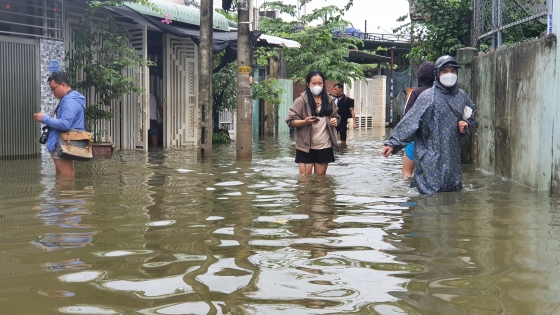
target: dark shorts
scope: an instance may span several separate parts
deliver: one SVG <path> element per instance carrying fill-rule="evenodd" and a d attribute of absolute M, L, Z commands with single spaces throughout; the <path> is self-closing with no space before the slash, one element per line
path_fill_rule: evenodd
<path fill-rule="evenodd" d="M 50 152 L 51 157 L 54 161 L 55 160 L 63 159 L 58 156 L 58 155 L 61 151 L 61 149 L 57 144 L 57 148 L 54 151 Z"/>
<path fill-rule="evenodd" d="M 296 163 L 313 164 L 317 163 L 318 164 L 323 164 L 330 163 L 335 161 L 333 147 L 319 150 L 310 149 L 309 153 L 302 151 L 296 149 L 296 156 L 295 161 Z"/>
<path fill-rule="evenodd" d="M 157 120 L 150 120 L 150 129 L 148 130 L 148 134 L 149 136 L 158 135 L 159 131 L 159 125 Z"/>
<path fill-rule="evenodd" d="M 338 126 L 336 127 L 337 131 L 340 135 L 341 142 L 342 141 L 346 141 L 347 137 L 348 125 L 348 118 L 344 117 L 341 117 L 341 120 Z"/>

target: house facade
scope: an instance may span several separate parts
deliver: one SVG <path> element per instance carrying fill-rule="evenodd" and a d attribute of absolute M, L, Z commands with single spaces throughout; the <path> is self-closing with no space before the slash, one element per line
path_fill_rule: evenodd
<path fill-rule="evenodd" d="M 123 6 L 106 8 L 96 17 L 101 25 L 106 16 L 111 15 L 124 27 L 128 29 L 131 36 L 129 43 L 141 56 L 154 62 L 154 67 L 141 67 L 139 72 L 131 69 L 128 73 L 145 92 L 125 95 L 113 104 L 114 116 L 110 121 L 102 121 L 98 124 L 103 130 L 103 140 L 114 144 L 115 149 L 148 150 L 148 139 L 150 95 L 156 95 L 162 100 L 163 116 L 158 117 L 163 130 L 163 147 L 176 147 L 195 144 L 197 135 L 198 69 L 197 28 L 201 14 L 198 7 L 181 4 L 176 1 L 152 0 L 159 10 L 171 16 L 172 24 L 161 23 L 161 13 L 135 3 L 125 2 Z M 46 80 L 51 72 L 65 70 L 67 54 L 72 54 L 74 47 L 75 31 L 80 28 L 80 17 L 86 12 L 87 4 L 83 1 L 51 0 L 21 0 L 0 7 L 0 85 L 0 120 L 2 131 L 0 138 L 0 159 L 34 158 L 46 153 L 38 141 L 41 126 L 33 121 L 32 114 L 41 111 L 52 114 L 59 101 L 52 95 Z M 236 33 L 230 33 L 227 19 L 218 13 L 214 13 L 214 39 L 223 50 L 236 40 Z M 95 98 L 95 91 L 82 91 L 90 105 Z"/>

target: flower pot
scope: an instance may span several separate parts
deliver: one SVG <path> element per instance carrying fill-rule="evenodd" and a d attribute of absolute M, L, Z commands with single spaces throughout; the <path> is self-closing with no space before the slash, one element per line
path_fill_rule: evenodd
<path fill-rule="evenodd" d="M 97 157 L 111 157 L 113 144 L 111 143 L 93 143 L 92 146 L 92 154 L 94 158 Z"/>

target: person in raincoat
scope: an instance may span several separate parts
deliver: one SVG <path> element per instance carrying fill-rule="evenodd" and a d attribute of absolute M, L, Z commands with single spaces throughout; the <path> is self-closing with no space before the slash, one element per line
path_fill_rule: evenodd
<path fill-rule="evenodd" d="M 411 187 L 416 188 L 420 194 L 430 194 L 462 190 L 461 151 L 461 137 L 474 127 L 475 105 L 465 92 L 457 86 L 457 74 L 460 66 L 453 57 L 447 55 L 439 58 L 435 64 L 436 81 L 434 83 L 434 87 L 423 92 L 418 98 L 415 104 L 394 129 L 389 140 L 385 144 L 381 154 L 386 158 L 392 153 L 396 153 L 411 142 L 415 142 L 414 154 L 415 160 L 415 167 Z"/>

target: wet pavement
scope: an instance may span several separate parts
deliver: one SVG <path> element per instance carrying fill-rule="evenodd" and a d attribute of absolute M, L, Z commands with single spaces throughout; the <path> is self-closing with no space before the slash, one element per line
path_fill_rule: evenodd
<path fill-rule="evenodd" d="M 215 145 L 213 162 L 198 163 L 192 148 L 148 152 L 115 152 L 112 158 L 77 164 L 75 180 L 56 179 L 49 158 L 43 170 L 40 160 L 0 161 L 0 314 L 452 314 L 560 314 L 559 236 L 560 199 L 464 166 L 464 192 L 421 196 L 408 189 L 408 181 L 400 178 L 401 155 L 384 159 L 380 154 L 387 131 L 383 128 L 351 132 L 347 146 L 342 148 L 324 176 L 298 177 L 293 143 L 287 135 L 256 140 L 253 162 L 235 162 L 235 145 Z"/>

